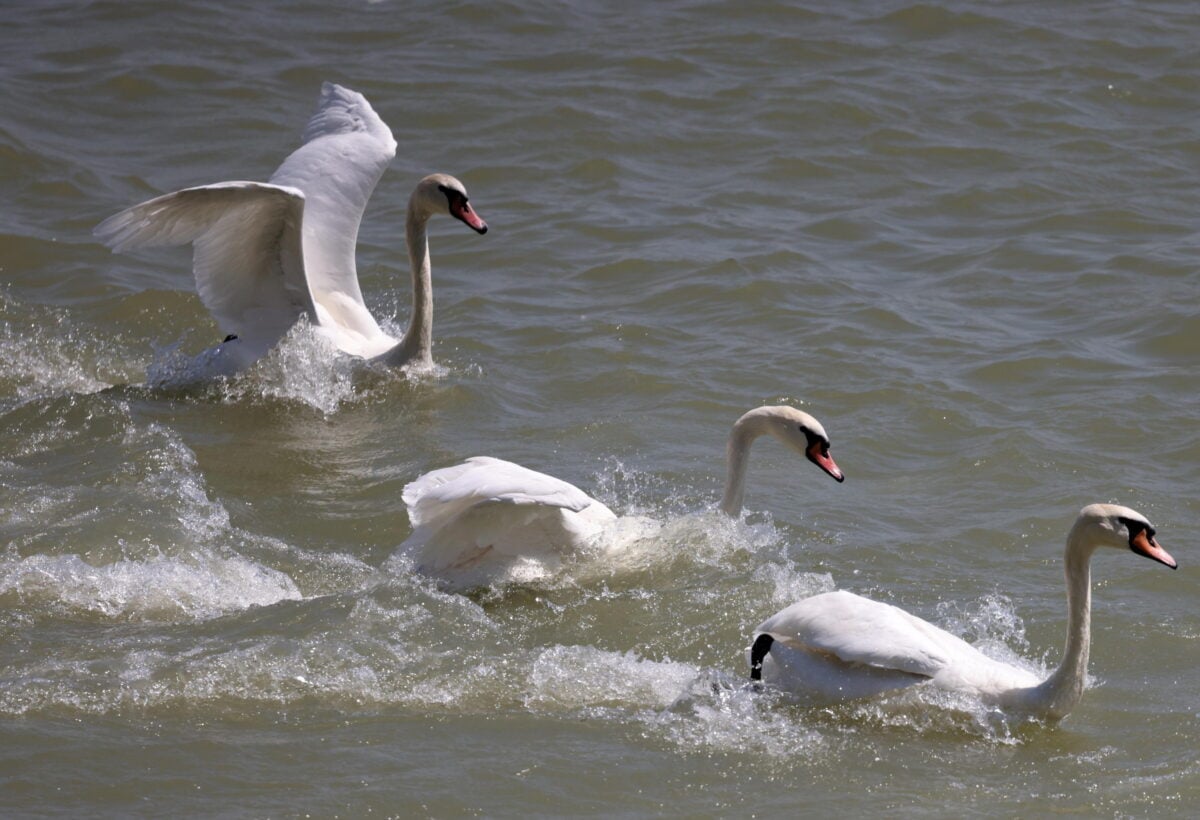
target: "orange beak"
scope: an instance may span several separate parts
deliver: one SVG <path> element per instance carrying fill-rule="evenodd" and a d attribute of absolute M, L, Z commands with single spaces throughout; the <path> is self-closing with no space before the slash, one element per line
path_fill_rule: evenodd
<path fill-rule="evenodd" d="M 1150 535 L 1144 529 L 1138 531 L 1136 535 L 1132 536 L 1129 543 L 1131 550 L 1138 554 L 1164 564 L 1173 569 L 1177 569 L 1177 561 L 1160 546 L 1154 537 Z"/>
<path fill-rule="evenodd" d="M 484 234 L 488 232 L 488 227 L 485 221 L 481 218 L 478 215 L 467 201 L 459 197 L 450 201 L 450 211 L 453 216 L 460 220 L 480 234 Z"/>
<path fill-rule="evenodd" d="M 806 457 L 839 483 L 844 481 L 844 475 L 829 454 L 828 445 L 820 441 L 815 441 L 806 449 Z"/>

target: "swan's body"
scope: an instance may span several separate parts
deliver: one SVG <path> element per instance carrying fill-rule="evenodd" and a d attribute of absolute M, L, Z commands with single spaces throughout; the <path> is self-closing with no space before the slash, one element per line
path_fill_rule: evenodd
<path fill-rule="evenodd" d="M 1154 540 L 1155 530 L 1139 513 L 1120 505 L 1096 504 L 1083 508 L 1070 532 L 1065 552 L 1069 616 L 1066 648 L 1061 666 L 1043 682 L 1030 672 L 990 658 L 959 638 L 896 607 L 842 591 L 816 595 L 785 608 L 758 626 L 751 652 L 751 675 L 819 703 L 861 698 L 925 682 L 943 689 L 966 693 L 1004 709 L 1048 719 L 1061 719 L 1076 705 L 1084 689 L 1090 639 L 1090 557 L 1098 547 L 1127 548 L 1175 569 L 1175 560 Z"/>
<path fill-rule="evenodd" d="M 502 578 L 531 580 L 554 572 L 567 558 L 591 551 L 603 551 L 621 542 L 604 538 L 619 519 L 610 509 L 567 482 L 498 458 L 474 457 L 461 464 L 427 473 L 405 487 L 403 495 L 414 530 L 402 547 L 413 559 L 418 571 L 449 580 L 459 586 L 475 585 Z M 748 452 L 753 439 L 768 432 L 799 451 L 839 482 L 845 478 L 829 455 L 829 440 L 817 419 L 791 407 L 762 407 L 744 414 L 734 426 L 729 442 L 729 474 L 722 510 L 736 516 L 741 508 Z"/>
<path fill-rule="evenodd" d="M 267 183 L 236 181 L 190 188 L 161 196 L 123 211 L 98 225 L 94 233 L 115 251 L 144 247 L 194 243 L 193 270 L 200 298 L 229 338 L 212 352 L 219 371 L 231 373 L 248 366 L 270 350 L 302 315 L 342 352 L 399 366 L 431 364 L 432 297 L 426 223 L 434 213 L 448 213 L 482 234 L 488 227 L 471 208 L 463 184 L 448 175 L 434 174 L 418 182 L 408 204 L 406 230 L 414 290 L 412 320 L 402 340 L 385 333 L 364 304 L 357 277 L 355 253 L 359 225 L 368 200 L 397 148 L 391 131 L 361 94 L 326 82 L 317 109 L 305 128 L 302 146 L 286 158 Z"/>
<path fill-rule="evenodd" d="M 413 554 L 420 572 L 452 580 L 458 585 L 473 586 L 496 580 L 536 580 L 558 570 L 565 558 L 599 546 L 603 532 L 618 517 L 607 507 L 570 483 L 501 459 L 476 456 L 458 465 L 433 471 L 406 486 L 403 495 L 414 531 L 402 547 Z"/>

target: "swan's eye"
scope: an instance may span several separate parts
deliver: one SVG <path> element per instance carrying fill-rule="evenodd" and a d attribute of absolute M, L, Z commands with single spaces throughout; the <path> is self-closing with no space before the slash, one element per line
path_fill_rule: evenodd
<path fill-rule="evenodd" d="M 448 203 L 453 206 L 457 203 L 465 206 L 470 200 L 464 192 L 440 184 L 437 189 L 442 192 L 447 199 Z"/>
<path fill-rule="evenodd" d="M 1156 533 L 1155 528 L 1143 522 L 1122 517 L 1118 519 L 1127 529 L 1131 538 L 1136 537 L 1140 532 L 1145 531 L 1147 537 L 1153 539 Z"/>
<path fill-rule="evenodd" d="M 819 435 L 802 424 L 798 424 L 797 429 L 805 436 L 807 444 L 810 447 L 819 442 L 822 446 L 822 454 L 827 453 L 828 449 L 830 445 L 828 440 L 823 436 Z"/>

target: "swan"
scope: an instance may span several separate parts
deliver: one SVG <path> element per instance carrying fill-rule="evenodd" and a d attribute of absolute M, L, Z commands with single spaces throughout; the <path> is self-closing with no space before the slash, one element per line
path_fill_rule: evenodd
<path fill-rule="evenodd" d="M 413 558 L 417 571 L 452 581 L 459 586 L 480 585 L 500 579 L 529 581 L 551 574 L 567 557 L 601 548 L 604 537 L 619 519 L 609 508 L 570 483 L 505 460 L 489 457 L 473 457 L 458 465 L 432 471 L 407 484 L 402 493 L 414 531 L 399 549 Z M 733 426 L 727 447 L 728 471 L 721 511 L 736 517 L 742 508 L 746 468 L 752 442 L 761 435 L 772 434 L 841 483 L 845 477 L 829 454 L 830 441 L 822 425 L 810 414 L 787 406 L 763 406 L 743 414 Z"/>
<path fill-rule="evenodd" d="M 426 223 L 434 214 L 446 213 L 483 235 L 489 228 L 472 208 L 464 185 L 447 174 L 431 174 L 418 182 L 407 205 L 406 236 L 412 273 L 413 305 L 409 327 L 399 341 L 383 331 L 364 303 L 356 274 L 355 251 L 360 221 L 372 191 L 395 154 L 396 143 L 390 130 L 362 94 L 332 83 L 324 83 L 316 111 L 304 130 L 302 146 L 289 155 L 266 183 L 242 181 L 223 182 L 176 191 L 136 205 L 101 222 L 93 233 L 116 253 L 137 248 L 193 243 L 193 270 L 200 298 L 227 338 L 207 354 L 216 373 L 231 374 L 248 367 L 268 352 L 302 315 L 342 352 L 396 366 L 431 367 L 432 289 Z"/>
<path fill-rule="evenodd" d="M 966 693 L 1007 711 L 1055 721 L 1065 717 L 1079 701 L 1084 687 L 1090 642 L 1090 559 L 1099 547 L 1125 548 L 1175 569 L 1178 564 L 1155 540 L 1156 531 L 1145 517 L 1129 508 L 1113 504 L 1092 504 L 1082 509 L 1068 534 L 1064 558 L 1067 584 L 1068 624 L 1065 654 L 1058 669 L 1042 682 L 1030 672 L 988 657 L 963 640 L 903 610 L 841 590 L 809 597 L 782 610 L 758 626 L 750 652 L 751 681 L 765 680 L 815 702 L 834 702 L 861 698 L 926 682 L 942 689 Z"/>

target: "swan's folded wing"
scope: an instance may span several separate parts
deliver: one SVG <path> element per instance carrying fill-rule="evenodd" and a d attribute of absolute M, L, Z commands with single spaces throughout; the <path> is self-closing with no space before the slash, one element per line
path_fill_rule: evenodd
<path fill-rule="evenodd" d="M 564 481 L 504 460 L 487 457 L 473 457 L 461 464 L 431 472 L 410 483 L 404 488 L 403 495 L 413 527 L 429 530 L 438 528 L 474 507 L 485 504 L 535 505 L 562 508 L 577 512 L 597 503 L 576 487 Z"/>
<path fill-rule="evenodd" d="M 537 504 L 517 504 L 500 501 L 484 501 L 472 506 L 434 530 L 419 527 L 404 545 L 414 557 L 418 571 L 448 577 L 476 569 L 493 576 L 515 559 L 531 571 L 536 564 L 538 577 L 554 571 L 565 558 L 592 540 L 602 528 L 604 522 L 595 522 L 557 506 Z"/>
<path fill-rule="evenodd" d="M 396 143 L 390 130 L 363 95 L 335 84 L 324 83 L 316 111 L 304 129 L 304 144 L 288 157 L 271 177 L 271 183 L 299 188 L 307 198 L 305 252 L 309 281 L 316 299 L 324 304 L 323 293 L 339 293 L 362 305 L 363 301 L 356 274 L 355 253 L 359 225 L 371 194 L 396 151 Z"/>
<path fill-rule="evenodd" d="M 828 653 L 844 661 L 900 671 L 931 678 L 948 663 L 949 657 L 941 640 L 941 630 L 895 607 L 843 591 L 838 591 L 814 596 L 787 607 L 761 624 L 755 634 L 768 633 L 787 646 Z"/>
<path fill-rule="evenodd" d="M 112 216 L 93 229 L 96 236 L 115 251 L 190 243 L 194 245 L 193 270 L 200 298 L 217 320 L 222 332 L 247 336 L 279 338 L 301 314 L 316 315 L 305 275 L 305 262 L 301 245 L 301 227 L 305 211 L 304 195 L 298 190 L 269 184 L 237 181 L 185 189 L 153 199 Z"/>

